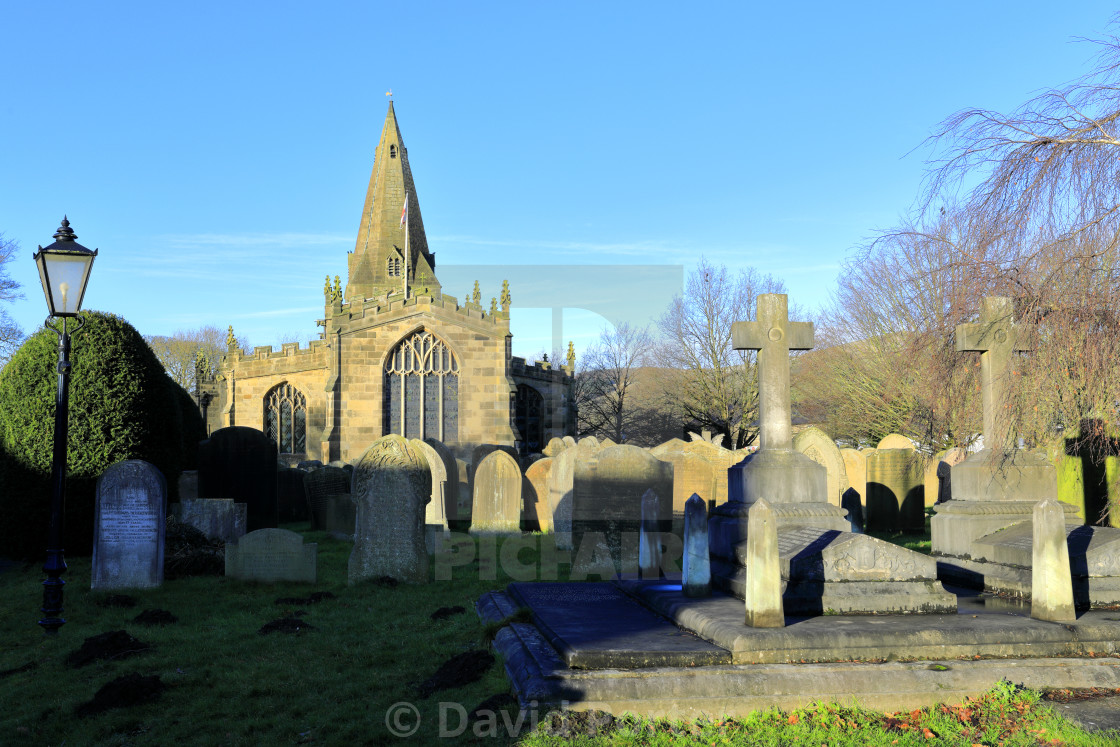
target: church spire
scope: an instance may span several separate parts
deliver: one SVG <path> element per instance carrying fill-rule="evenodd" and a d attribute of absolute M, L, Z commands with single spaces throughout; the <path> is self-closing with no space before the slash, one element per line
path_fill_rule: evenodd
<path fill-rule="evenodd" d="M 428 249 L 422 218 L 408 159 L 396 118 L 393 102 L 390 101 L 377 151 L 362 214 L 354 252 L 348 256 L 348 275 L 346 299 L 353 301 L 391 291 L 401 291 L 406 277 L 410 286 L 422 274 L 429 288 L 439 288 L 434 272 L 435 259 Z M 407 210 L 407 242 L 405 216 Z"/>

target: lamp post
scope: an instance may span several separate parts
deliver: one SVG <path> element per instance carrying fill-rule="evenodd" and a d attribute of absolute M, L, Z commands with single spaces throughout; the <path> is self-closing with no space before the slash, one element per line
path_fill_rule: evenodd
<path fill-rule="evenodd" d="M 46 634 L 56 634 L 65 621 L 61 616 L 63 609 L 63 587 L 65 583 L 60 577 L 66 570 L 63 546 L 68 424 L 68 404 L 70 331 L 67 323 L 72 317 L 76 323 L 73 332 L 80 328 L 84 322 L 78 317 L 92 263 L 98 252 L 79 245 L 66 217 L 53 237 L 57 241 L 45 248 L 40 246 L 33 258 L 37 265 L 50 314 L 44 325 L 56 331 L 59 338 L 58 381 L 56 401 L 52 470 L 52 496 L 47 555 L 44 571 L 48 577 L 44 582 L 42 613 L 46 616 L 38 621 Z M 61 329 L 51 322 L 61 319 Z"/>

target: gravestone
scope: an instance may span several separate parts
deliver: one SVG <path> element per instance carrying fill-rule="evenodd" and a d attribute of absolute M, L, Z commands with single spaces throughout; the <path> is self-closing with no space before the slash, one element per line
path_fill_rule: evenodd
<path fill-rule="evenodd" d="M 660 579 L 662 558 L 661 545 L 660 498 L 651 490 L 646 490 L 641 499 L 641 518 L 639 544 L 639 569 L 640 577 L 644 579 Z"/>
<path fill-rule="evenodd" d="M 459 469 L 454 455 L 450 449 L 438 439 L 428 438 L 424 442 L 436 452 L 443 464 L 445 478 L 444 493 L 444 502 L 447 521 L 459 519 L 458 511 L 460 502 L 460 492 Z"/>
<path fill-rule="evenodd" d="M 163 580 L 166 489 L 164 477 L 154 465 L 141 460 L 126 460 L 110 466 L 97 481 L 91 583 L 93 589 L 151 588 L 160 586 Z"/>
<path fill-rule="evenodd" d="M 548 442 L 542 452 L 545 457 L 556 457 L 562 451 L 567 448 L 567 444 L 561 439 L 557 437 L 553 437 Z"/>
<path fill-rule="evenodd" d="M 353 541 L 356 528 L 357 507 L 353 496 L 348 493 L 325 496 L 323 516 L 324 522 L 323 528 L 332 538 L 346 541 Z"/>
<path fill-rule="evenodd" d="M 470 465 L 463 460 L 456 458 L 456 471 L 459 483 L 458 490 L 457 515 L 457 520 L 466 523 L 468 526 L 471 520 L 472 505 L 473 499 L 470 486 Z"/>
<path fill-rule="evenodd" d="M 225 546 L 225 576 L 242 580 L 264 582 L 298 582 L 315 583 L 317 579 L 317 545 L 313 543 L 304 544 L 302 535 L 292 531 L 271 528 L 253 531 Z"/>
<path fill-rule="evenodd" d="M 287 523 L 308 521 L 310 516 L 304 488 L 304 478 L 308 473 L 299 469 L 284 468 L 276 470 L 277 513 L 279 523 Z"/>
<path fill-rule="evenodd" d="M 827 476 L 826 481 L 828 502 L 840 506 L 842 493 L 850 487 L 848 480 L 845 461 L 833 439 L 822 430 L 812 425 L 800 431 L 793 439 L 793 448 L 811 459 L 825 468 Z"/>
<path fill-rule="evenodd" d="M 919 554 L 848 530 L 850 526 L 844 509 L 829 502 L 826 469 L 793 448 L 790 389 L 790 351 L 812 349 L 813 324 L 790 322 L 785 294 L 761 294 L 757 300 L 757 321 L 733 323 L 732 337 L 735 350 L 757 350 L 760 449 L 729 470 L 728 503 L 715 508 L 709 523 L 713 583 L 743 598 L 752 579 L 748 568 L 752 506 L 764 498 L 776 529 L 785 585 L 782 602 L 786 614 L 820 613 L 829 608 L 846 615 L 887 611 L 932 613 L 956 610 L 956 598 L 937 581 L 937 564 Z"/>
<path fill-rule="evenodd" d="M 561 441 L 569 448 L 577 446 L 575 439 L 571 436 L 564 436 Z"/>
<path fill-rule="evenodd" d="M 685 504 L 694 493 L 706 501 L 725 502 L 727 497 L 727 469 L 733 465 L 734 453 L 705 441 L 685 442 L 679 439 L 673 439 L 649 450 L 652 455 L 673 465 L 674 482 L 672 499 L 674 523 L 679 517 L 682 521 Z"/>
<path fill-rule="evenodd" d="M 710 597 L 711 589 L 710 560 L 709 553 L 707 503 L 699 496 L 694 494 L 685 504 L 684 533 L 684 551 L 682 573 L 682 593 L 688 597 Z"/>
<path fill-rule="evenodd" d="M 866 497 L 866 458 L 874 453 L 876 449 L 865 449 L 861 450 L 851 449 L 841 449 L 840 452 L 845 464 L 845 470 L 849 486 L 858 493 L 861 503 Z"/>
<path fill-rule="evenodd" d="M 782 594 L 782 581 L 779 562 L 778 537 L 776 517 L 765 498 L 760 498 L 751 505 L 749 512 L 750 517 L 746 553 L 746 584 L 744 597 L 746 614 L 746 624 L 751 627 L 785 627 Z"/>
<path fill-rule="evenodd" d="M 1031 618 L 1054 622 L 1072 622 L 1076 619 L 1072 578 L 1066 536 L 1064 512 L 1054 497 L 1038 502 L 1033 511 L 1033 526 Z"/>
<path fill-rule="evenodd" d="M 882 438 L 877 445 L 876 449 L 899 449 L 916 450 L 912 440 L 905 436 L 897 433 L 892 433 Z"/>
<path fill-rule="evenodd" d="M 549 487 L 553 462 L 553 458 L 544 458 L 533 463 L 525 471 L 522 486 L 522 492 L 524 507 L 524 516 L 527 527 L 531 530 L 536 530 L 546 533 L 553 531 L 552 513 L 549 497 Z"/>
<path fill-rule="evenodd" d="M 312 472 L 324 466 L 320 460 L 302 460 L 296 466 L 296 468 L 305 472 Z"/>
<path fill-rule="evenodd" d="M 572 494 L 572 542 L 574 549 L 572 574 L 597 572 L 599 558 L 608 552 L 615 573 L 632 574 L 638 572 L 638 550 L 642 509 L 642 495 L 650 489 L 658 496 L 660 505 L 658 523 L 662 532 L 668 532 L 671 526 L 673 471 L 672 465 L 657 459 L 645 450 L 635 446 L 620 445 L 597 451 L 595 462 L 580 460 L 575 463 Z"/>
<path fill-rule="evenodd" d="M 328 530 L 328 497 L 350 493 L 351 477 L 350 472 L 339 467 L 326 466 L 303 476 L 304 491 L 313 530 Z M 352 535 L 353 528 L 349 531 Z"/>
<path fill-rule="evenodd" d="M 198 499 L 180 501 L 175 512 L 180 521 L 198 529 L 209 539 L 219 539 L 225 542 L 235 541 L 246 533 L 246 524 L 247 506 L 243 503 L 237 503 L 232 499 Z"/>
<path fill-rule="evenodd" d="M 549 500 L 552 517 L 554 537 L 557 549 L 572 550 L 572 511 L 575 468 L 577 455 L 575 449 L 566 449 L 554 458 L 549 480 Z"/>
<path fill-rule="evenodd" d="M 925 532 L 925 505 L 923 475 L 924 467 L 922 456 L 913 449 L 886 449 L 880 448 L 867 459 L 867 471 L 866 525 L 869 531 L 888 531 Z"/>
<path fill-rule="evenodd" d="M 521 516 L 521 486 L 522 476 L 516 460 L 505 451 L 495 450 L 486 454 L 475 468 L 473 478 L 473 489 L 474 493 L 471 529 L 471 533 L 519 533 Z"/>
<path fill-rule="evenodd" d="M 965 459 L 968 455 L 963 448 L 951 448 L 935 454 L 933 458 L 928 461 L 924 475 L 925 500 L 926 506 L 934 505 L 951 499 L 951 468 Z"/>
<path fill-rule="evenodd" d="M 1057 460 L 1059 500 L 1079 508 L 1085 523 L 1100 526 L 1120 526 L 1120 498 L 1117 494 L 1117 476 L 1120 472 L 1120 439 L 1115 429 L 1102 419 L 1082 419 L 1078 427 L 1066 433 L 1062 443 L 1061 455 Z"/>
<path fill-rule="evenodd" d="M 200 498 L 230 498 L 247 505 L 247 531 L 263 528 L 276 528 L 278 521 L 276 483 L 277 452 L 275 443 L 259 430 L 240 426 L 232 426 L 214 431 L 209 438 L 200 442 L 198 450 L 198 492 Z"/>
<path fill-rule="evenodd" d="M 448 481 L 445 465 L 440 455 L 430 444 L 418 439 L 410 439 L 410 443 L 423 454 L 430 470 L 432 486 L 430 500 L 426 508 L 425 521 L 426 525 L 439 527 L 442 532 L 448 532 L 448 513 L 446 485 Z"/>
<path fill-rule="evenodd" d="M 353 486 L 357 510 L 354 546 L 348 564 L 348 580 L 350 584 L 366 579 L 386 576 L 408 583 L 427 583 L 429 560 L 425 547 L 424 519 L 426 506 L 431 494 L 431 472 L 422 453 L 400 435 L 387 435 L 374 442 L 366 451 L 355 466 Z"/>

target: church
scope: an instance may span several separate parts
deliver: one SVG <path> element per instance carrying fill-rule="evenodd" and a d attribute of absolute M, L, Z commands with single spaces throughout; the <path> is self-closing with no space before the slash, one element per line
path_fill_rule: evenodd
<path fill-rule="evenodd" d="M 546 360 L 534 363 L 513 356 L 510 323 L 511 293 L 508 284 L 484 307 L 477 281 L 470 299 L 444 295 L 438 278 L 436 256 L 429 248 L 407 153 L 391 101 L 374 159 L 354 250 L 348 254 L 345 288 L 339 275 L 324 285 L 324 311 L 319 338 L 302 349 L 298 343 L 283 344 L 278 352 L 267 346 L 248 351 L 237 348 L 231 326 L 227 353 L 213 371 L 200 357 L 195 392 L 209 431 L 233 425 L 257 428 L 275 440 L 281 457 L 288 460 L 355 461 L 375 439 L 388 434 L 441 441 L 463 460 L 480 444 L 512 446 L 523 456 L 540 451 L 550 438 L 573 434 L 576 414 L 570 397 L 575 356 L 570 343 L 566 365 L 555 367 Z"/>

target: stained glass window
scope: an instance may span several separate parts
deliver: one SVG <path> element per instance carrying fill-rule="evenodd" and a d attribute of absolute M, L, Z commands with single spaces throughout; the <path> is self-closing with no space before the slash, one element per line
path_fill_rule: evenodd
<path fill-rule="evenodd" d="M 279 453 L 306 454 L 306 404 L 304 396 L 290 384 L 282 383 L 269 391 L 264 400 L 264 430 L 267 436 L 276 442 Z"/>
<path fill-rule="evenodd" d="M 518 384 L 515 402 L 515 423 L 521 435 L 520 452 L 524 455 L 541 452 L 543 446 L 543 422 L 542 418 L 543 402 L 543 397 L 536 389 L 524 384 Z"/>

